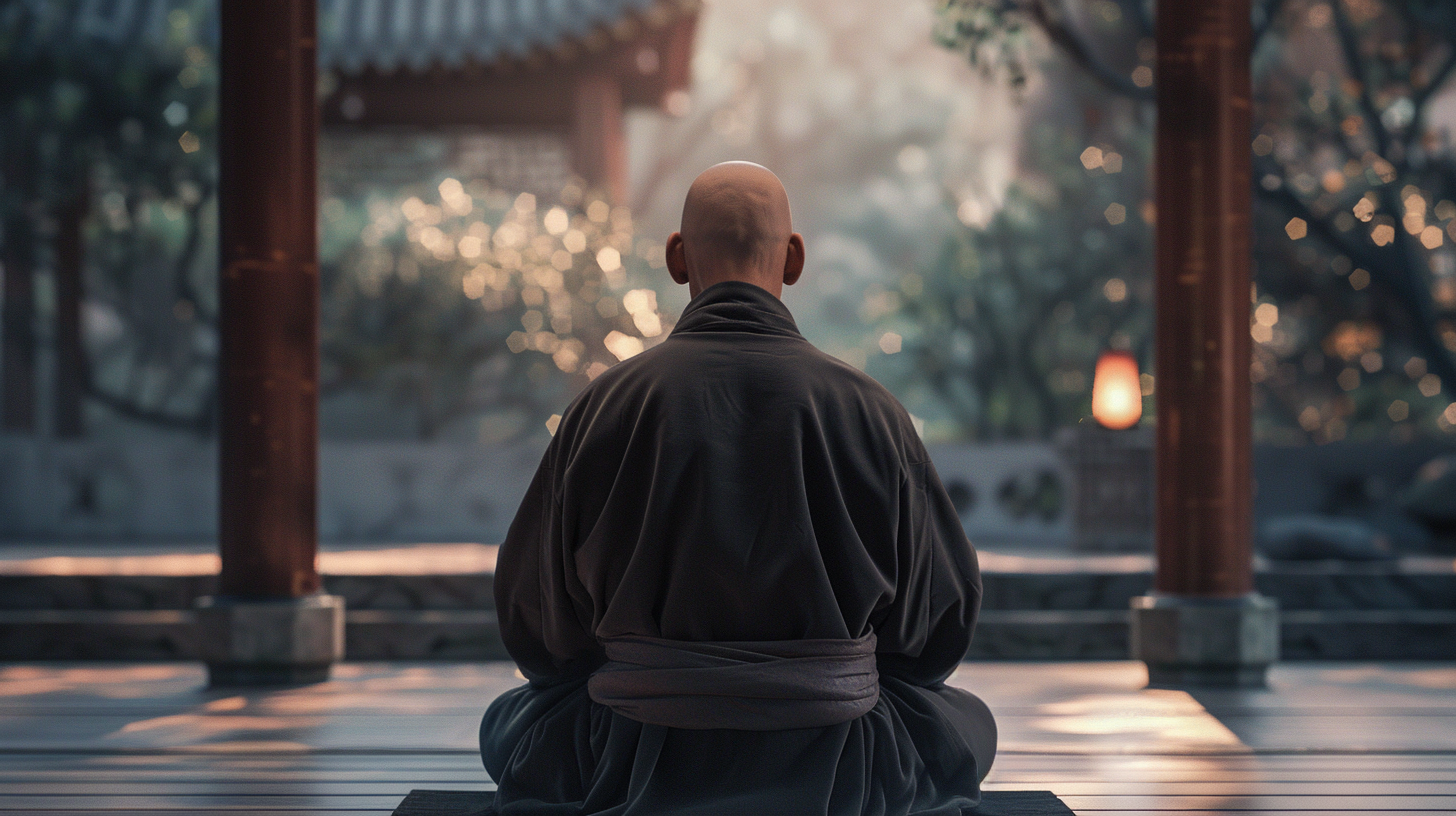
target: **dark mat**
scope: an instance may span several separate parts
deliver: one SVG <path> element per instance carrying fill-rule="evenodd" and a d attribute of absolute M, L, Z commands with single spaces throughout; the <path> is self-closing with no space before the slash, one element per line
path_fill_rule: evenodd
<path fill-rule="evenodd" d="M 413 790 L 393 812 L 393 816 L 467 816 L 486 813 L 494 794 L 489 792 Z M 982 803 L 974 812 L 980 816 L 1075 816 L 1074 812 L 1049 791 L 984 791 L 982 795 Z"/>
<path fill-rule="evenodd" d="M 423 790 L 412 790 L 393 812 L 393 816 L 467 816 L 485 813 L 495 797 L 493 792 Z"/>

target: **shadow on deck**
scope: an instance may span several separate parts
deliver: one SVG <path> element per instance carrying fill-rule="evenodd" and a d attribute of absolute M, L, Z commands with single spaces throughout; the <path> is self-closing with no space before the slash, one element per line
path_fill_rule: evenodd
<path fill-rule="evenodd" d="M 479 716 L 493 696 L 521 681 L 509 662 L 470 664 L 355 663 L 338 666 L 334 680 L 315 686 L 243 692 L 205 689 L 202 667 L 184 664 L 0 665 L 0 811 L 48 814 L 133 810 L 199 813 L 274 811 L 388 813 L 411 788 L 490 790 L 474 748 Z M 1456 806 L 1456 664 L 1285 664 L 1272 669 L 1268 691 L 1193 691 L 1143 689 L 1144 669 L 1132 662 L 968 663 L 950 681 L 975 691 L 991 705 L 1001 727 L 1001 748 L 986 789 L 1050 789 L 1079 813 L 1301 813 L 1452 812 Z"/>

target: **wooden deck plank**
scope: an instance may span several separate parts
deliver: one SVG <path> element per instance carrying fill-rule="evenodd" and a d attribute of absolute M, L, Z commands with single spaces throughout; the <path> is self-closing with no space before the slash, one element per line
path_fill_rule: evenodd
<path fill-rule="evenodd" d="M 265 780 L 163 781 L 149 778 L 145 780 L 85 781 L 66 781 L 65 794 L 91 796 L 138 796 L 152 794 L 183 796 L 213 795 L 228 796 L 313 796 L 404 795 L 417 787 L 415 779 L 388 781 L 360 780 L 347 781 L 302 779 L 289 781 Z M 0 805 L 7 797 L 53 795 L 58 791 L 54 781 L 7 782 L 0 792 Z M 449 780 L 451 789 L 462 790 L 494 790 L 494 785 L 482 779 L 468 780 Z M 1422 790 L 1407 790 L 1412 795 L 1423 794 Z"/>
<path fill-rule="evenodd" d="M 251 795 L 205 794 L 80 795 L 64 793 L 60 794 L 11 796 L 0 793 L 0 811 L 44 812 L 51 810 L 73 810 L 98 809 L 170 811 L 177 810 L 234 810 L 267 809 L 275 810 L 348 809 L 393 809 L 405 794 L 353 795 Z"/>
<path fill-rule="evenodd" d="M 1338 796 L 1311 794 L 1289 796 L 1267 795 L 1241 795 L 1219 796 L 1191 795 L 1062 795 L 1063 801 L 1074 810 L 1130 810 L 1156 808 L 1172 810 L 1216 810 L 1233 811 L 1256 810 L 1295 811 L 1306 809 L 1368 811 L 1394 811 L 1417 810 L 1450 812 L 1456 808 L 1456 794 L 1416 796 L 1373 793 L 1366 796 Z"/>
<path fill-rule="evenodd" d="M 1337 796 L 1364 799 L 1374 796 L 1437 797 L 1450 797 L 1456 794 L 1450 781 L 1396 782 L 1381 782 L 1378 786 L 1368 782 L 1331 781 L 1303 782 L 1170 780 L 1159 782 L 1139 782 L 1139 795 L 1162 797 L 1280 797 Z M 1128 788 L 1127 781 L 1104 781 L 1098 780 L 1064 781 L 1042 780 L 1039 784 L 1043 783 L 1060 796 L 1102 797 L 1124 794 Z M 987 789 L 1026 789 L 1027 782 L 1012 784 L 1004 782 L 986 785 Z M 1371 793 L 1377 786 L 1380 793 Z"/>
<path fill-rule="evenodd" d="M 169 813 L 388 813 L 409 789 L 490 789 L 475 748 L 478 719 L 492 696 L 521 682 L 510 664 L 346 664 L 329 684 L 293 689 L 239 693 L 206 690 L 200 667 L 185 664 L 0 666 L 0 812 L 46 813 L 157 812 Z M 1124 663 L 966 664 L 951 681 L 985 698 L 999 719 L 1002 746 L 986 789 L 1047 789 L 1056 793 L 1081 814 L 1201 813 L 1340 814 L 1456 812 L 1456 667 L 1449 665 L 1354 665 L 1277 667 L 1267 691 L 1199 692 L 1147 689 L 1140 664 Z"/>
<path fill-rule="evenodd" d="M 1272 787 L 1276 785 L 1317 785 L 1323 790 L 1330 785 L 1351 785 L 1368 789 L 1374 785 L 1385 790 L 1397 790 L 1404 785 L 1442 785 L 1438 790 L 1452 791 L 1452 774 L 1432 774 L 1426 771 L 1352 775 L 1333 772 L 1301 774 L 1292 780 L 1282 780 L 1260 772 L 1248 774 L 1204 774 L 1194 780 L 1183 771 L 1148 771 L 1137 774 L 1107 774 L 1050 769 L 1049 771 L 994 775 L 986 781 L 987 787 L 1018 788 L 1046 787 L 1050 785 L 1063 785 L 1065 791 L 1082 784 L 1114 784 L 1126 788 L 1129 781 L 1136 781 L 1137 787 L 1155 790 L 1161 785 L 1181 785 L 1178 790 L 1190 790 L 1201 785 L 1237 784 L 1252 787 Z"/>
<path fill-rule="evenodd" d="M 153 794 L 172 796 L 337 796 L 384 795 L 402 796 L 422 783 L 416 779 L 380 780 L 271 779 L 161 780 L 148 776 L 146 780 L 64 781 L 65 794 L 83 796 L 139 796 Z M 1144 782 L 1139 785 L 1139 796 L 1168 797 L 1251 797 L 1342 796 L 1357 800 L 1386 795 L 1410 797 L 1453 796 L 1451 781 L 1381 782 L 1379 794 L 1372 794 L 1371 782 L 1338 781 L 1270 782 L 1265 780 L 1213 781 L 1168 780 L 1161 782 Z M 1126 781 L 1041 779 L 1031 783 L 1027 781 L 987 783 L 986 790 L 1025 790 L 1038 783 L 1062 796 L 1100 797 L 1126 794 Z M 0 793 L 0 806 L 8 797 L 56 795 L 58 780 L 7 781 Z M 494 785 L 481 778 L 436 780 L 452 790 L 494 790 Z"/>
<path fill-rule="evenodd" d="M 350 808 L 319 807 L 302 810 L 295 808 L 219 809 L 174 809 L 165 811 L 170 816 L 257 816 L 261 814 L 279 814 L 326 813 L 332 816 L 388 816 L 393 813 L 394 806 L 386 808 L 354 809 Z M 32 810 L 24 810 L 23 813 L 42 814 L 46 816 L 94 816 L 98 814 L 131 813 L 146 814 L 160 812 L 151 808 L 125 808 L 108 806 L 94 809 Z"/>
<path fill-rule="evenodd" d="M 992 778 L 986 784 L 987 789 L 1006 790 L 1047 789 L 1062 793 L 1104 793 L 1108 786 L 1118 790 L 1136 789 L 1157 794 L 1204 791 L 1221 796 L 1232 792 L 1286 794 L 1296 791 L 1380 791 L 1402 794 L 1426 794 L 1452 791 L 1456 784 L 1452 778 L 1376 778 L 1357 780 L 1330 778 L 1283 782 L 1256 778 L 1191 780 L 1170 775 L 1160 778 L 1129 776 L 1109 780 L 1106 776 L 1096 777 L 1051 772 L 1037 775 Z M 59 789 L 89 791 L 96 785 L 122 785 L 143 777 L 145 789 L 171 789 L 180 784 L 226 792 L 251 789 L 258 776 L 221 775 L 213 779 L 194 777 L 180 779 L 151 774 L 97 778 L 88 774 L 79 781 L 75 774 L 0 781 L 0 788 L 31 791 Z M 337 785 L 385 786 L 410 788 L 463 789 L 490 785 L 481 775 L 402 774 L 382 775 L 361 774 L 346 778 L 301 772 L 290 775 L 268 774 L 281 791 L 289 784 L 312 790 L 331 790 Z"/>
<path fill-rule="evenodd" d="M 143 810 L 157 812 L 235 810 L 387 810 L 397 805 L 403 795 L 267 795 L 171 794 L 100 796 L 59 794 L 20 796 L 0 795 L 0 812 L 42 813 L 59 810 Z M 1108 811 L 1148 811 L 1169 812 L 1192 811 L 1231 812 L 1256 811 L 1287 812 L 1318 810 L 1338 812 L 1450 812 L 1456 808 L 1456 796 L 1379 796 L 1357 797 L 1311 795 L 1297 796 L 1092 796 L 1059 794 L 1064 802 L 1077 813 Z"/>
<path fill-rule="evenodd" d="M 1293 771 L 1315 769 L 1334 769 L 1345 772 L 1363 769 L 1383 770 L 1395 768 L 1424 768 L 1456 770 L 1456 756 L 1448 753 L 1326 753 L 1308 752 L 1286 753 L 1263 752 L 1233 755 L 1207 756 L 1168 754 L 1116 754 L 1104 755 L 1081 753 L 1015 754 L 1000 753 L 996 758 L 996 768 L 1016 767 L 1095 768 L 1115 766 L 1129 768 L 1186 768 L 1190 770 L 1232 769 L 1288 769 Z"/>
<path fill-rule="evenodd" d="M 278 767 L 353 768 L 384 767 L 433 767 L 446 765 L 479 768 L 481 762 L 476 751 L 271 751 L 165 750 L 150 751 L 0 751 L 0 770 L 31 765 L 44 768 L 83 764 L 89 767 L 119 767 L 167 766 L 179 768 Z M 1003 751 L 997 754 L 995 768 L 1042 768 L 1159 767 L 1201 769 L 1287 768 L 1295 771 L 1317 768 L 1347 771 L 1363 769 L 1415 768 L 1456 769 L 1456 754 L 1444 752 L 1331 753 L 1313 752 L 1269 752 L 1210 755 L 1154 753 L 1123 753 L 1099 754 L 1084 752 L 1008 753 Z"/>

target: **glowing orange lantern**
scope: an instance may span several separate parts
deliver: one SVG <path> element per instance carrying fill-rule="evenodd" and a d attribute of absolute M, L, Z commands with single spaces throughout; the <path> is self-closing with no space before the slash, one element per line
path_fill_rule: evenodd
<path fill-rule="evenodd" d="M 1092 396 L 1092 412 L 1095 419 L 1103 426 L 1110 429 L 1119 430 L 1130 428 L 1137 424 L 1142 415 L 1142 392 L 1137 361 L 1131 354 L 1121 351 L 1103 352 L 1097 363 L 1094 378 Z"/>

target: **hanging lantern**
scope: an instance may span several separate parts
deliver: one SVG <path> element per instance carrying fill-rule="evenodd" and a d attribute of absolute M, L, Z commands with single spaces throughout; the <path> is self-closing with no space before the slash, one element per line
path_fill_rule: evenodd
<path fill-rule="evenodd" d="M 1102 354 L 1097 363 L 1094 378 L 1092 394 L 1092 414 L 1099 424 L 1112 430 L 1122 430 L 1135 426 L 1142 416 L 1142 397 L 1138 366 L 1135 358 L 1131 354 L 1121 351 L 1107 351 Z"/>

